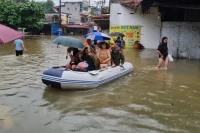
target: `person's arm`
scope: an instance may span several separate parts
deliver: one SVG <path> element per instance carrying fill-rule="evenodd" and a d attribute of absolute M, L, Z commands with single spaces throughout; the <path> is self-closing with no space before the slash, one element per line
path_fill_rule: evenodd
<path fill-rule="evenodd" d="M 120 56 L 121 60 L 121 65 L 123 65 L 125 61 L 125 59 L 123 53 L 120 53 L 121 58 Z"/>
<path fill-rule="evenodd" d="M 111 60 L 112 66 L 115 66 L 113 59 L 114 60 L 111 52 Z"/>
<path fill-rule="evenodd" d="M 157 50 L 157 52 L 162 58 L 163 56 L 159 50 Z"/>
<path fill-rule="evenodd" d="M 102 50 L 98 50 L 97 54 L 96 52 L 97 58 L 99 58 L 100 52 Z"/>
<path fill-rule="evenodd" d="M 80 52 L 78 56 L 80 61 L 82 62 L 83 61 L 81 53 Z"/>
<path fill-rule="evenodd" d="M 22 41 L 22 46 L 25 51 L 27 51 L 25 47 L 23 42 Z"/>
<path fill-rule="evenodd" d="M 111 60 L 111 55 L 109 50 L 107 50 L 107 52 L 108 58 L 104 61 L 102 62 L 105 63 L 110 60 Z"/>
<path fill-rule="evenodd" d="M 161 51 L 161 45 L 159 45 L 157 49 L 157 53 L 161 56 L 162 59 L 163 57 L 163 56 L 160 51 Z"/>

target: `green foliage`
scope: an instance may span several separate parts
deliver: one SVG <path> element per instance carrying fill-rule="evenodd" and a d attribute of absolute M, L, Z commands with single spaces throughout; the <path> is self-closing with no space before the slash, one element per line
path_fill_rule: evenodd
<path fill-rule="evenodd" d="M 44 9 L 46 13 L 49 12 L 53 12 L 54 2 L 52 0 L 48 0 L 45 2 L 38 2 Z"/>
<path fill-rule="evenodd" d="M 22 27 L 24 27 L 32 31 L 34 31 L 38 29 L 40 29 L 36 27 L 41 27 L 41 19 L 45 17 L 44 11 L 43 7 L 39 4 L 35 2 L 31 2 L 27 3 L 22 3 L 18 5 L 18 8 L 19 12 L 21 15 L 22 16 L 21 19 L 22 22 L 21 23 Z"/>
<path fill-rule="evenodd" d="M 21 22 L 21 16 L 20 16 L 15 4 L 16 3 L 14 3 L 10 1 L 5 1 L 7 2 L 0 2 L 0 23 L 4 24 L 16 29 L 20 24 Z"/>
<path fill-rule="evenodd" d="M 44 11 L 43 7 L 39 4 L 35 2 L 29 2 L 17 4 L 13 2 L 9 1 L 4 1 L 6 2 L 0 2 L 0 23 L 4 24 L 16 29 L 19 27 L 27 28 L 27 30 L 36 31 L 40 30 L 41 29 L 43 25 L 41 21 L 41 19 L 45 17 Z"/>
<path fill-rule="evenodd" d="M 18 3 L 22 3 L 31 2 L 28 0 L 13 0 L 13 2 Z"/>

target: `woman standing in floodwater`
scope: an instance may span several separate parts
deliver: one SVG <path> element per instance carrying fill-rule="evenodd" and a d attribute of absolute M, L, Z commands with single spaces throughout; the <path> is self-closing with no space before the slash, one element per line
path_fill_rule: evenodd
<path fill-rule="evenodd" d="M 165 70 L 169 69 L 168 68 L 168 45 L 167 47 L 168 38 L 167 37 L 163 37 L 162 40 L 161 44 L 158 46 L 157 52 L 159 55 L 159 61 L 157 67 L 158 68 L 160 68 L 162 65 L 164 61 L 165 64 Z"/>

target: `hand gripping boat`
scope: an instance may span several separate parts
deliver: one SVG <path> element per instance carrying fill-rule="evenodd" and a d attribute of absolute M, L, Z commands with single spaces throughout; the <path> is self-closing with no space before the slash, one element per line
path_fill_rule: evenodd
<path fill-rule="evenodd" d="M 47 70 L 43 73 L 42 78 L 42 82 L 48 86 L 56 88 L 69 89 L 90 89 L 95 88 L 101 85 L 111 81 L 120 77 L 126 74 L 131 72 L 134 69 L 132 64 L 128 62 L 125 62 L 123 66 L 123 67 L 118 66 L 114 67 L 108 67 L 104 69 L 100 70 L 96 70 L 87 72 L 74 71 L 70 70 L 66 70 L 65 68 L 59 67 L 55 67 Z"/>

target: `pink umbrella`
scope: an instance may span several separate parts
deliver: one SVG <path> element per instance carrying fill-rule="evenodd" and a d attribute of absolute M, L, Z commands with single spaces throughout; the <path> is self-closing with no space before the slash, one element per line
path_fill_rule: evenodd
<path fill-rule="evenodd" d="M 5 26 L 1 24 L 0 25 L 0 44 L 3 44 L 8 42 L 14 40 L 23 36 L 23 34 L 9 27 Z"/>

